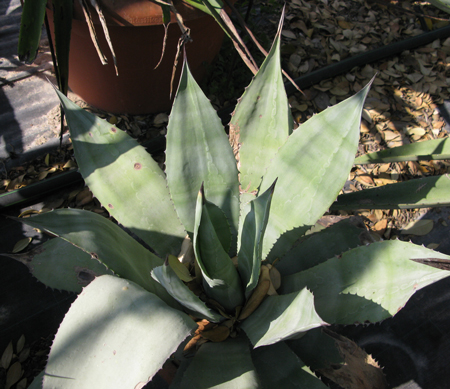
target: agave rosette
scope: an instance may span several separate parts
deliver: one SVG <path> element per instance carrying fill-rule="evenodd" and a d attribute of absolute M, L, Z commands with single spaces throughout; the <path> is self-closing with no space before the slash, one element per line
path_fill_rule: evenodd
<path fill-rule="evenodd" d="M 85 111 L 59 93 L 66 115 L 79 168 L 88 186 L 112 216 L 153 250 L 149 250 L 115 223 L 92 212 L 72 209 L 55 210 L 22 221 L 59 236 L 29 255 L 25 261 L 36 277 L 50 287 L 81 292 L 65 317 L 56 336 L 43 377 L 43 388 L 119 387 L 126 388 L 143 387 L 176 350 L 194 337 L 197 342 L 195 356 L 184 361 L 174 382 L 175 387 L 295 387 L 320 388 L 325 386 L 306 365 L 320 368 L 320 359 L 332 361 L 332 350 L 326 356 L 313 354 L 334 347 L 321 328 L 332 323 L 378 322 L 394 315 L 417 290 L 449 274 L 410 259 L 437 258 L 449 260 L 445 255 L 409 243 L 388 241 L 365 245 L 363 228 L 347 219 L 320 231 L 316 224 L 337 197 L 348 176 L 357 151 L 361 113 L 369 85 L 350 98 L 312 117 L 295 131 L 283 83 L 279 58 L 280 42 L 279 32 L 268 57 L 240 100 L 231 119 L 229 138 L 212 106 L 194 80 L 185 62 L 168 127 L 165 173 L 144 149 L 123 131 Z M 175 260 L 187 235 L 192 243 L 194 262 L 183 264 Z"/>

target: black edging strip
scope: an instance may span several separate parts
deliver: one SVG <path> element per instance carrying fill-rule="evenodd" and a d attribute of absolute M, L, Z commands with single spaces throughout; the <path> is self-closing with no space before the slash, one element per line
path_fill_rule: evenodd
<path fill-rule="evenodd" d="M 353 56 L 302 76 L 294 80 L 300 89 L 305 89 L 326 79 L 332 78 L 340 74 L 348 72 L 354 68 L 389 57 L 396 55 L 404 51 L 410 50 L 431 43 L 437 39 L 442 39 L 450 36 L 450 25 L 444 27 L 393 43 L 368 52 Z M 81 175 L 76 169 L 59 175 L 4 194 L 0 195 L 0 210 L 9 207 L 33 200 L 37 200 L 54 191 L 82 181 Z M 165 137 L 161 136 L 153 139 L 143 144 L 151 154 L 161 151 L 165 149 Z M 234 107 L 228 107 L 219 111 L 218 114 L 223 123 L 227 124 Z M 290 83 L 285 83 L 286 95 L 290 95 L 296 92 L 295 87 Z M 38 150 L 34 150 L 33 155 L 37 154 Z"/>
<path fill-rule="evenodd" d="M 82 181 L 82 177 L 78 170 L 70 170 L 72 171 L 65 172 L 58 175 L 26 186 L 0 195 L 0 209 L 5 209 L 5 208 L 20 204 L 38 200 L 46 195 L 55 191 Z"/>

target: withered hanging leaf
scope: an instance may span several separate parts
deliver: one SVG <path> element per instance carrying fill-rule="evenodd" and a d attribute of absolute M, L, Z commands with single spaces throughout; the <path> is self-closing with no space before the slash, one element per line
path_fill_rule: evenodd
<path fill-rule="evenodd" d="M 18 241 L 15 245 L 12 251 L 12 253 L 18 253 L 25 249 L 31 242 L 32 240 L 31 236 Z"/>
<path fill-rule="evenodd" d="M 414 235 L 421 236 L 426 235 L 430 232 L 432 231 L 434 225 L 433 220 L 427 219 L 420 219 L 411 222 L 404 228 L 401 230 L 401 234 L 408 235 Z"/>

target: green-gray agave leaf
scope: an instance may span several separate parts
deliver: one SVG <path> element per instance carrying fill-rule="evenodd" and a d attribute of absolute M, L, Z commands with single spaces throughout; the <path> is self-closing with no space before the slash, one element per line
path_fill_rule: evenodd
<path fill-rule="evenodd" d="M 243 290 L 240 277 L 229 255 L 224 249 L 216 231 L 209 210 L 202 187 L 198 195 L 196 208 L 193 244 L 196 259 L 202 273 L 203 279 L 203 284 L 206 294 L 221 305 L 226 311 L 233 312 L 236 307 L 243 305 Z M 217 216 L 215 212 L 212 216 Z"/>
<path fill-rule="evenodd" d="M 334 365 L 338 366 L 344 362 L 343 358 L 336 347 L 334 339 L 325 333 L 322 326 L 321 328 L 316 328 L 309 331 L 300 338 L 288 340 L 285 343 L 295 354 L 311 368 L 315 370 L 327 367 L 329 365 Z"/>
<path fill-rule="evenodd" d="M 194 321 L 185 314 L 166 305 L 161 299 L 129 281 L 116 277 L 105 275 L 99 277 L 86 287 L 73 304 L 60 326 L 52 346 L 45 371 L 43 389 L 59 387 L 69 388 L 134 388 L 149 381 L 162 366 L 165 361 L 196 326 Z M 139 356 L 138 364 L 132 356 Z"/>
<path fill-rule="evenodd" d="M 227 341 L 218 343 L 206 343 L 198 350 L 194 358 L 185 372 L 179 389 L 206 388 L 223 388 L 221 389 L 236 388 L 255 389 L 260 387 L 257 373 L 251 359 L 250 350 L 250 346 L 247 339 L 242 336 L 233 339 L 229 338 Z"/>
<path fill-rule="evenodd" d="M 284 144 L 291 133 L 293 128 L 293 121 L 282 78 L 280 59 L 280 37 L 281 29 L 279 29 L 270 52 L 253 80 L 243 95 L 237 106 L 230 123 L 230 140 L 238 160 L 241 190 L 245 192 L 254 192 L 259 188 L 263 175 L 280 147 Z"/>
<path fill-rule="evenodd" d="M 296 130 L 279 150 L 268 167 L 259 190 L 264 192 L 273 182 L 278 177 L 277 189 L 274 193 L 269 220 L 266 230 L 263 252 L 263 259 L 272 248 L 269 258 L 270 262 L 286 253 L 287 248 L 292 246 L 293 242 L 306 232 L 326 211 L 336 198 L 347 179 L 354 160 L 358 144 L 361 113 L 370 85 L 369 83 L 365 88 L 346 100 L 314 116 Z"/>
<path fill-rule="evenodd" d="M 318 378 L 317 378 L 299 357 L 287 346 L 285 342 L 280 342 L 269 346 L 261 347 L 254 349 L 251 353 L 253 362 L 256 368 L 261 384 L 261 388 L 266 389 L 278 388 L 307 389 L 324 389 L 328 387 Z"/>
<path fill-rule="evenodd" d="M 339 255 L 348 250 L 364 244 L 372 243 L 372 239 L 363 222 L 357 218 L 351 218 L 342 220 L 320 231 L 305 236 L 284 256 L 275 265 L 281 275 L 287 275 L 299 272 L 315 266 L 335 256 Z"/>
<path fill-rule="evenodd" d="M 376 152 L 363 155 L 355 159 L 354 163 L 357 164 L 383 163 L 407 161 L 429 160 L 444 159 L 450 159 L 450 141 L 448 137 L 444 139 L 436 139 L 418 142 L 413 143 Z"/>
<path fill-rule="evenodd" d="M 424 266 L 410 259 L 433 258 L 450 259 L 450 256 L 445 255 L 426 248 L 402 241 L 384 241 L 366 246 L 358 247 L 307 270 L 284 277 L 279 293 L 291 293 L 306 287 L 312 291 L 317 312 L 325 320 L 330 323 L 347 324 L 381 321 L 394 315 L 403 307 L 415 291 L 450 275 L 448 271 L 438 269 L 428 266 Z"/>
<path fill-rule="evenodd" d="M 286 339 L 295 338 L 312 329 L 327 324 L 318 315 L 314 307 L 314 295 L 305 288 L 299 291 L 282 295 L 268 296 L 252 315 L 243 321 L 241 327 L 247 335 L 255 348 L 257 347 L 270 345 Z"/>
<path fill-rule="evenodd" d="M 196 296 L 176 274 L 166 262 L 163 266 L 156 267 L 152 271 L 152 277 L 162 285 L 166 289 L 168 293 L 189 311 L 193 316 L 206 319 L 212 322 L 219 322 L 225 319 L 221 315 L 208 308 L 204 302 L 200 300 L 198 296 Z"/>
<path fill-rule="evenodd" d="M 167 180 L 173 201 L 180 219 L 188 232 L 192 235 L 194 230 L 195 214 L 195 204 L 199 188 L 203 183 L 206 196 L 210 202 L 219 207 L 225 214 L 231 228 L 232 240 L 230 254 L 235 256 L 237 243 L 237 230 L 239 214 L 239 188 L 238 175 L 235 159 L 222 124 L 217 114 L 189 71 L 187 63 L 185 63 L 183 69 L 178 91 L 174 102 L 168 127 L 167 140 L 166 166 Z"/>
<path fill-rule="evenodd" d="M 374 209 L 393 209 L 398 208 L 402 209 L 438 206 L 450 206 L 450 200 L 449 196 L 450 190 L 450 176 L 446 174 L 439 176 L 431 176 L 368 189 L 339 195 L 336 201 L 330 208 L 335 210 Z"/>
<path fill-rule="evenodd" d="M 275 182 L 268 190 L 250 202 L 251 209 L 246 215 L 243 224 L 241 242 L 238 257 L 238 269 L 245 287 L 245 293 L 247 298 L 256 286 L 258 282 L 261 267 L 262 255 L 262 249 L 265 230 L 269 216 L 270 205 L 275 186 Z"/>
<path fill-rule="evenodd" d="M 147 250 L 117 225 L 104 217 L 92 212 L 76 209 L 58 209 L 53 211 L 37 215 L 31 218 L 19 219 L 24 223 L 37 228 L 46 230 L 68 241 L 100 261 L 117 275 L 135 282 L 144 288 L 162 298 L 165 302 L 174 307 L 179 306 L 159 283 L 152 279 L 150 272 L 155 267 L 163 264 L 163 260 Z"/>
<path fill-rule="evenodd" d="M 69 127 L 75 154 L 80 171 L 86 183 L 108 212 L 122 224 L 142 239 L 163 258 L 169 253 L 177 255 L 186 234 L 178 218 L 172 203 L 164 174 L 157 164 L 146 150 L 127 134 L 116 127 L 79 107 L 57 91 L 59 97 L 64 108 Z M 127 177 L 127 184 L 123 183 L 123 177 Z"/>
<path fill-rule="evenodd" d="M 34 277 L 47 286 L 56 289 L 79 293 L 83 286 L 87 286 L 95 277 L 105 274 L 113 275 L 113 272 L 88 253 L 83 251 L 69 242 L 59 238 L 55 238 L 50 240 L 35 248 L 25 253 L 15 254 L 2 254 L 12 258 L 26 265 Z"/>

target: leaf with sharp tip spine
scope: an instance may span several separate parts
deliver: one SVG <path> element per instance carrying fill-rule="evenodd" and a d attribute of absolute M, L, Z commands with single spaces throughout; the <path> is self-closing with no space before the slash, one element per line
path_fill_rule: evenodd
<path fill-rule="evenodd" d="M 64 96 L 60 92 L 56 91 L 64 108 L 69 127 L 75 154 L 81 173 L 87 184 L 94 194 L 113 217 L 143 240 L 163 258 L 169 253 L 177 255 L 186 234 L 178 218 L 172 203 L 164 174 L 156 163 L 143 147 L 123 131 L 79 107 Z M 125 185 L 116 185 L 126 176 L 129 184 Z"/>
<path fill-rule="evenodd" d="M 410 243 L 399 241 L 384 241 L 366 246 L 358 247 L 307 270 L 284 277 L 279 293 L 289 293 L 307 287 L 314 293 L 316 310 L 328 323 L 349 324 L 381 321 L 396 314 L 416 291 L 443 278 L 450 276 L 450 272 L 421 264 L 410 259 L 417 258 L 435 258 L 450 259 L 449 256 Z"/>
<path fill-rule="evenodd" d="M 450 159 L 450 142 L 447 137 L 444 139 L 436 139 L 413 143 L 380 151 L 363 155 L 355 159 L 354 164 L 386 163 L 390 162 L 411 161 L 425 160 Z"/>
<path fill-rule="evenodd" d="M 163 260 L 159 258 L 141 245 L 117 225 L 100 215 L 87 211 L 75 209 L 58 209 L 53 211 L 37 215 L 32 218 L 18 220 L 31 226 L 49 231 L 70 242 L 87 253 L 97 258 L 117 275 L 135 282 L 144 288 L 160 297 L 168 304 L 174 307 L 180 307 L 159 283 L 152 279 L 150 273 L 153 268 L 162 264 Z"/>
<path fill-rule="evenodd" d="M 219 322 L 224 319 L 222 316 L 209 309 L 204 302 L 199 299 L 180 279 L 175 273 L 169 265 L 165 264 L 162 266 L 157 267 L 152 270 L 152 277 L 162 285 L 168 292 L 175 299 L 186 308 L 195 316 L 214 322 Z"/>
<path fill-rule="evenodd" d="M 263 259 L 270 252 L 269 261 L 284 255 L 287 248 L 280 236 L 293 242 L 306 232 L 325 212 L 335 200 L 346 181 L 354 160 L 358 145 L 361 115 L 362 108 L 370 87 L 370 83 L 359 92 L 338 104 L 314 116 L 299 127 L 279 150 L 270 164 L 263 178 L 260 191 L 266 190 L 278 176 L 277 189 L 274 194 L 264 240 Z"/>
<path fill-rule="evenodd" d="M 244 93 L 236 108 L 230 123 L 230 138 L 233 148 L 238 154 L 241 190 L 248 192 L 252 192 L 258 189 L 262 178 L 268 166 L 280 147 L 284 144 L 291 133 L 293 128 L 293 121 L 283 82 L 280 58 L 280 27 L 272 47 L 267 57 L 253 80 Z"/>
<path fill-rule="evenodd" d="M 283 276 L 299 272 L 305 270 L 353 248 L 365 244 L 368 234 L 364 224 L 356 224 L 357 221 L 346 219 L 334 224 L 318 232 L 306 236 L 283 257 L 274 265 Z"/>
<path fill-rule="evenodd" d="M 270 345 L 280 341 L 296 337 L 312 329 L 326 324 L 319 316 L 314 307 L 314 295 L 305 288 L 300 291 L 278 296 L 268 296 L 252 315 L 243 321 L 241 327 L 245 332 L 254 346 L 255 347 Z"/>
<path fill-rule="evenodd" d="M 262 249 L 265 230 L 269 216 L 270 205 L 275 187 L 275 181 L 271 187 L 255 199 L 250 202 L 251 211 L 247 213 L 243 225 L 240 248 L 238 256 L 238 269 L 244 284 L 246 288 L 245 292 L 247 299 L 257 284 L 261 266 L 262 256 Z"/>
<path fill-rule="evenodd" d="M 196 208 L 193 244 L 195 255 L 203 277 L 203 284 L 207 295 L 224 307 L 225 310 L 232 312 L 238 306 L 243 304 L 243 291 L 240 277 L 229 255 L 224 249 L 216 232 L 209 213 L 209 208 L 205 204 L 206 200 L 202 187 L 198 194 Z"/>
<path fill-rule="evenodd" d="M 336 201 L 331 205 L 330 210 L 374 209 L 417 208 L 437 206 L 450 206 L 450 200 L 449 196 L 450 190 L 450 177 L 447 173 L 441 176 L 431 176 L 383 186 L 344 194 L 338 196 Z"/>
<path fill-rule="evenodd" d="M 198 190 L 203 183 L 205 192 L 209 201 L 219 207 L 225 214 L 231 230 L 231 242 L 230 255 L 234 256 L 236 252 L 237 240 L 237 229 L 239 213 L 239 190 L 238 173 L 235 159 L 223 126 L 217 114 L 191 74 L 186 62 L 183 69 L 178 90 L 171 113 L 167 133 L 166 172 L 172 198 L 180 219 L 188 232 L 192 237 L 195 219 L 195 206 Z"/>

